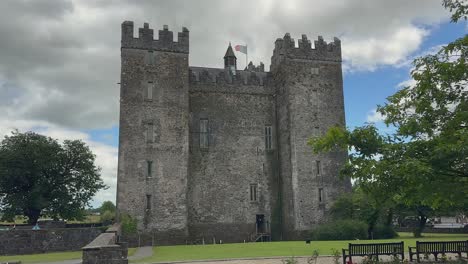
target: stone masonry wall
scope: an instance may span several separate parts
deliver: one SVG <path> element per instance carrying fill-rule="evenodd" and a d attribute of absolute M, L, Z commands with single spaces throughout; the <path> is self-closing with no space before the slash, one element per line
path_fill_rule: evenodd
<path fill-rule="evenodd" d="M 349 180 L 342 181 L 338 178 L 339 170 L 346 160 L 346 152 L 318 154 L 313 154 L 306 141 L 312 136 L 320 136 L 333 126 L 345 127 L 345 123 L 340 43 L 336 38 L 333 43 L 327 44 L 319 37 L 314 50 L 304 34 L 299 41 L 299 47 L 295 47 L 293 41 L 287 33 L 284 38 L 277 40 L 272 63 L 274 81 L 276 85 L 280 134 L 280 155 L 282 170 L 284 219 L 286 238 L 295 239 L 306 237 L 311 229 L 315 226 L 326 221 L 328 210 L 338 195 L 350 190 L 351 186 Z"/>
<path fill-rule="evenodd" d="M 138 37 L 134 37 L 133 21 L 122 23 L 122 58 L 118 181 L 117 192 L 117 206 L 119 213 L 127 213 L 138 220 L 139 243 L 173 244 L 206 241 L 242 242 L 257 232 L 272 232 L 273 239 L 301 239 L 316 225 L 327 220 L 328 209 L 338 195 L 350 189 L 350 182 L 339 180 L 338 173 L 346 158 L 346 152 L 313 155 L 306 143 L 311 136 L 321 135 L 332 126 L 345 126 L 342 72 L 341 65 L 341 42 L 337 39 L 327 44 L 320 36 L 313 46 L 304 34 L 296 47 L 289 33 L 276 41 L 269 73 L 259 69 L 231 72 L 224 69 L 189 67 L 188 59 L 189 45 L 189 32 L 185 28 L 178 34 L 177 41 L 173 41 L 173 34 L 166 26 L 159 32 L 157 41 L 147 23 L 138 30 Z M 272 137 L 271 150 L 265 148 L 265 126 L 271 127 Z M 257 215 L 264 215 L 264 230 L 256 230 Z M 251 186 L 257 186 L 257 199 L 253 202 L 250 195 Z M 200 147 L 200 138 L 206 132 L 208 147 Z M 207 132 L 201 131 L 200 119 L 207 123 Z"/>
<path fill-rule="evenodd" d="M 18 230 L 0 231 L 0 255 L 13 255 L 26 254 L 43 253 L 59 251 L 68 251 L 79 250 L 98 236 L 101 232 L 101 228 L 64 228 L 60 229 L 23 230 Z"/>
<path fill-rule="evenodd" d="M 276 188 L 268 153 L 276 150 L 276 143 L 272 143 L 272 150 L 265 150 L 265 126 L 273 126 L 273 139 L 275 135 L 275 126 L 273 93 L 268 87 L 251 85 L 203 82 L 192 82 L 190 88 L 190 109 L 191 113 L 190 132 L 190 173 L 188 193 L 189 209 L 189 229 L 192 240 L 200 240 L 211 241 L 214 237 L 216 241 L 237 242 L 250 239 L 250 235 L 256 231 L 256 215 L 265 215 L 265 222 L 271 223 L 271 214 L 273 205 L 276 201 Z M 209 126 L 209 148 L 200 148 L 200 119 L 207 119 Z M 251 201 L 250 191 L 251 184 L 257 185 L 257 201 Z"/>
<path fill-rule="evenodd" d="M 159 32 L 159 40 L 153 40 L 153 30 L 146 25 L 139 29 L 139 37 L 135 38 L 128 32 L 133 31 L 133 23 L 130 28 L 126 22 L 122 25 L 122 48 L 121 52 L 122 62 L 121 86 L 119 154 L 117 198 L 117 206 L 120 213 L 127 213 L 138 220 L 138 229 L 150 233 L 156 233 L 158 237 L 169 237 L 169 243 L 185 243 L 187 236 L 187 207 L 186 203 L 188 163 L 188 106 L 188 30 L 179 34 L 179 42 L 173 42 L 172 32 L 165 28 Z"/>

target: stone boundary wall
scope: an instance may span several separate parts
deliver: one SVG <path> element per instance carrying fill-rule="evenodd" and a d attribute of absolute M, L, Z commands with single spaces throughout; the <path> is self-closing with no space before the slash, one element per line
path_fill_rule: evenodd
<path fill-rule="evenodd" d="M 115 224 L 101 234 L 89 244 L 83 247 L 82 264 L 128 264 L 128 248 L 127 243 L 123 242 L 119 242 L 121 230 L 119 224 Z"/>
<path fill-rule="evenodd" d="M 79 250 L 98 236 L 103 231 L 99 228 L 58 228 L 56 229 L 48 229 L 34 230 L 18 229 L 14 230 L 0 231 L 0 255 L 16 255 L 42 253 L 62 251 L 68 251 Z"/>
<path fill-rule="evenodd" d="M 426 227 L 425 229 L 424 227 L 423 233 L 445 233 L 464 234 L 468 234 L 468 228 L 434 228 Z M 400 232 L 413 232 L 414 227 L 397 227 L 396 226 L 395 231 Z"/>

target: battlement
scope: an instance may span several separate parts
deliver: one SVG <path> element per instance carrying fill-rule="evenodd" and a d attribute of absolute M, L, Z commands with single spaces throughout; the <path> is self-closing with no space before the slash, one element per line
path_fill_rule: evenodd
<path fill-rule="evenodd" d="M 138 38 L 134 38 L 134 25 L 133 21 L 124 21 L 121 26 L 122 26 L 122 31 L 121 48 L 129 48 L 151 50 L 176 52 L 187 53 L 189 52 L 189 30 L 183 26 L 182 32 L 178 32 L 177 42 L 173 41 L 173 32 L 169 30 L 167 25 L 164 25 L 162 30 L 159 30 L 157 40 L 154 39 L 154 30 L 150 28 L 148 23 L 144 23 L 143 28 L 138 28 Z"/>
<path fill-rule="evenodd" d="M 244 70 L 237 70 L 235 75 L 233 76 L 229 74 L 223 69 L 210 68 L 198 67 L 190 67 L 189 71 L 190 83 L 195 84 L 201 83 L 210 84 L 217 84 L 221 85 L 228 84 L 234 84 L 240 86 L 264 86 L 267 78 L 267 72 L 254 71 Z"/>
<path fill-rule="evenodd" d="M 275 42 L 275 48 L 273 54 L 272 60 L 272 64 L 280 60 L 285 57 L 288 58 L 300 59 L 321 60 L 334 61 L 341 62 L 341 41 L 335 37 L 333 42 L 328 43 L 324 41 L 323 37 L 319 35 L 318 40 L 314 40 L 314 47 L 312 48 L 311 42 L 304 33 L 298 41 L 298 47 L 295 46 L 295 42 L 287 32 L 283 38 L 278 38 Z"/>

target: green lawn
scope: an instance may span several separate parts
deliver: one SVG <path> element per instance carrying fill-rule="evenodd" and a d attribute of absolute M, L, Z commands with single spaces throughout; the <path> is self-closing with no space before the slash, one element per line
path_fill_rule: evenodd
<path fill-rule="evenodd" d="M 339 241 L 312 241 L 310 246 L 303 241 L 279 242 L 257 243 L 243 243 L 216 245 L 183 246 L 169 246 L 153 247 L 154 254 L 152 258 L 143 259 L 137 262 L 155 262 L 166 261 L 189 260 L 212 259 L 239 258 L 276 256 L 304 256 L 311 255 L 313 250 L 318 250 L 321 255 L 330 255 L 333 248 L 340 250 L 348 245 L 348 243 L 363 243 L 405 241 L 405 250 L 408 246 L 415 245 L 416 239 L 409 233 L 400 233 L 400 237 L 396 239 L 381 240 Z M 72 252 L 62 252 L 42 254 L 11 256 L 0 256 L 0 261 L 22 261 L 23 263 L 48 262 L 75 259 L 80 259 L 82 255 L 82 251 L 74 251 Z M 468 239 L 468 234 L 425 234 L 423 238 L 417 240 L 464 240 Z M 129 256 L 133 255 L 137 249 L 129 248 Z"/>
<path fill-rule="evenodd" d="M 333 248 L 339 250 L 346 247 L 348 243 L 361 243 L 394 242 L 404 241 L 406 250 L 408 246 L 415 245 L 415 240 L 464 240 L 468 239 L 468 234 L 425 234 L 423 238 L 416 239 L 409 233 L 400 233 L 400 237 L 396 239 L 379 240 L 339 241 L 312 241 L 310 246 L 303 241 L 279 242 L 255 243 L 242 243 L 217 245 L 175 246 L 160 246 L 153 248 L 154 253 L 152 257 L 136 261 L 139 262 L 155 262 L 168 261 L 189 260 L 212 259 L 239 258 L 279 256 L 304 256 L 311 255 L 313 250 L 318 250 L 320 255 L 331 255 Z"/>
<path fill-rule="evenodd" d="M 11 261 L 22 261 L 22 263 L 37 263 L 38 261 L 45 262 L 50 262 L 66 260 L 77 259 L 81 259 L 82 255 L 82 251 L 73 251 L 69 252 L 58 252 L 54 253 L 36 254 L 25 255 L 7 256 L 0 256 L 0 262 Z M 137 248 L 129 248 L 128 253 L 129 256 L 133 255 Z"/>

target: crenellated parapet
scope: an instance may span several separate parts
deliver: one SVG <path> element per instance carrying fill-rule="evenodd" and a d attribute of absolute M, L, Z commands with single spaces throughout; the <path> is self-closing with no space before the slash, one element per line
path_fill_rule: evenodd
<path fill-rule="evenodd" d="M 173 41 L 173 32 L 169 30 L 167 25 L 164 25 L 163 29 L 158 31 L 158 40 L 154 39 L 154 30 L 150 28 L 148 23 L 144 23 L 143 28 L 138 28 L 138 38 L 134 38 L 134 25 L 133 21 L 124 21 L 122 24 L 122 31 L 121 48 L 129 48 L 150 50 L 163 51 L 179 52 L 184 53 L 189 53 L 189 32 L 187 28 L 183 27 L 182 32 L 178 32 L 177 41 Z"/>
<path fill-rule="evenodd" d="M 304 33 L 298 41 L 297 48 L 294 40 L 287 32 L 283 38 L 278 38 L 275 42 L 275 46 L 272 58 L 272 66 L 281 62 L 284 58 L 299 59 L 313 60 L 332 61 L 341 62 L 341 41 L 335 37 L 333 42 L 328 43 L 324 41 L 323 37 L 319 35 L 318 40 L 314 40 L 314 46 L 313 48 L 311 42 Z"/>
<path fill-rule="evenodd" d="M 242 71 L 240 70 L 236 71 L 236 75 L 232 75 L 228 72 L 223 69 L 210 68 L 198 67 L 190 67 L 190 73 L 189 75 L 190 79 L 190 83 L 195 84 L 201 83 L 212 84 L 218 84 L 222 85 L 227 84 L 231 84 L 245 86 L 264 86 L 266 82 L 267 76 L 267 72 L 253 71 L 246 70 Z"/>

